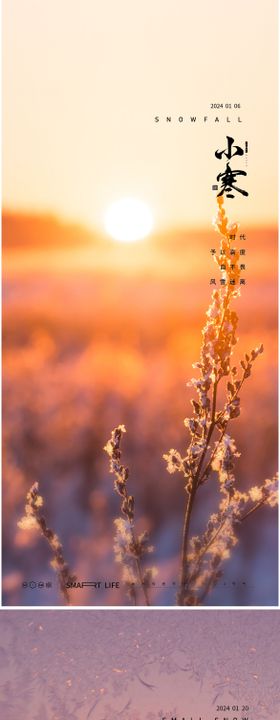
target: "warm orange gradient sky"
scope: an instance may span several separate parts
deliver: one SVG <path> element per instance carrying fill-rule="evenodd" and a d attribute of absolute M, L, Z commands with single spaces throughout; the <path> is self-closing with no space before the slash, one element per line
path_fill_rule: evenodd
<path fill-rule="evenodd" d="M 4 0 L 3 17 L 4 51 L 3 203 L 6 208 L 54 212 L 102 229 L 105 211 L 110 203 L 123 196 L 132 195 L 145 201 L 155 216 L 155 230 L 180 225 L 197 226 L 208 225 L 216 209 L 211 187 L 222 168 L 214 155 L 216 149 L 225 147 L 225 135 L 231 132 L 237 142 L 249 141 L 248 174 L 246 184 L 250 198 L 235 197 L 232 213 L 243 223 L 270 224 L 276 222 L 277 206 L 276 160 L 277 116 L 276 68 L 277 43 L 276 0 L 236 0 L 231 5 L 223 0 L 140 0 L 58 0 Z M 215 111 L 208 109 L 211 102 L 241 102 L 241 110 L 227 112 L 233 123 L 225 124 L 225 111 L 218 112 L 221 122 L 214 126 Z M 154 115 L 174 115 L 172 126 L 154 122 Z M 198 115 L 197 125 L 191 125 L 187 119 L 191 115 Z M 174 118 L 183 115 L 187 120 L 180 125 Z M 238 115 L 242 118 L 242 125 L 235 122 Z M 204 115 L 208 116 L 207 124 L 202 124 Z"/>

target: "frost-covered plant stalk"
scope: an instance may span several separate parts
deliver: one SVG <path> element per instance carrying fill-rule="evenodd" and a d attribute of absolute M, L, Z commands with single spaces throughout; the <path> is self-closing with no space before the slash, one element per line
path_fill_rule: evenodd
<path fill-rule="evenodd" d="M 221 562 L 229 557 L 231 549 L 237 542 L 236 532 L 238 524 L 264 504 L 274 506 L 277 502 L 277 478 L 266 480 L 261 487 L 253 487 L 245 494 L 236 489 L 234 470 L 235 458 L 239 457 L 234 440 L 227 432 L 229 422 L 240 415 L 240 392 L 246 379 L 250 377 L 253 363 L 263 351 L 262 345 L 254 349 L 242 359 L 238 367 L 232 364 L 233 349 L 237 342 L 236 332 L 238 319 L 237 313 L 231 308 L 232 302 L 240 293 L 239 283 L 240 273 L 238 250 L 232 246 L 237 230 L 237 224 L 229 224 L 223 206 L 223 197 L 218 197 L 218 214 L 214 224 L 221 237 L 219 254 L 214 257 L 221 270 L 222 286 L 213 292 L 206 323 L 202 332 L 202 343 L 199 361 L 192 366 L 198 370 L 199 376 L 188 383 L 197 392 L 197 398 L 192 400 L 193 414 L 183 422 L 189 431 L 190 441 L 184 456 L 172 448 L 164 457 L 167 461 L 167 468 L 170 473 L 180 472 L 184 475 L 187 498 L 182 541 L 180 583 L 178 605 L 195 605 L 202 604 L 207 594 L 215 585 L 221 575 Z M 221 497 L 217 512 L 211 515 L 205 532 L 202 536 L 190 538 L 191 520 L 198 492 L 203 484 L 213 478 L 213 473 L 217 473 Z M 219 394 L 221 399 L 218 405 Z"/>
<path fill-rule="evenodd" d="M 38 529 L 46 540 L 51 550 L 53 557 L 50 563 L 57 575 L 61 592 L 66 603 L 69 604 L 70 598 L 68 590 L 66 586 L 69 583 L 75 582 L 76 577 L 70 575 L 70 570 L 68 565 L 65 561 L 63 554 L 63 547 L 57 535 L 51 529 L 47 527 L 46 521 L 44 517 L 41 513 L 41 509 L 44 503 L 43 498 L 39 493 L 39 487 L 38 482 L 35 482 L 28 492 L 26 497 L 25 514 L 17 524 L 22 529 L 26 530 Z"/>
<path fill-rule="evenodd" d="M 104 448 L 110 459 L 110 472 L 115 475 L 114 487 L 116 492 L 121 498 L 121 510 L 123 517 L 117 518 L 114 522 L 116 528 L 116 532 L 114 549 L 116 561 L 122 564 L 122 578 L 127 588 L 128 594 L 136 605 L 137 599 L 137 588 L 138 584 L 142 588 L 146 606 L 150 605 L 148 589 L 153 578 L 157 572 L 155 568 L 146 568 L 144 571 L 142 567 L 143 557 L 148 553 L 152 553 L 154 548 L 149 544 L 148 534 L 145 532 L 137 536 L 135 525 L 134 508 L 135 502 L 133 496 L 129 494 L 127 487 L 127 483 L 129 475 L 129 469 L 121 464 L 121 452 L 120 447 L 122 436 L 126 430 L 124 425 L 120 425 L 112 431 L 111 437 Z"/>
<path fill-rule="evenodd" d="M 228 433 L 229 422 L 240 416 L 240 393 L 245 380 L 249 378 L 255 360 L 263 351 L 263 345 L 258 346 L 242 358 L 238 367 L 232 364 L 233 349 L 237 342 L 236 334 L 238 319 L 237 313 L 232 309 L 232 303 L 240 294 L 239 282 L 240 278 L 239 252 L 233 245 L 238 228 L 236 224 L 229 224 L 223 206 L 223 197 L 218 197 L 218 214 L 214 224 L 220 235 L 220 251 L 215 257 L 221 272 L 221 288 L 213 292 L 205 326 L 202 331 L 202 343 L 199 361 L 192 366 L 199 372 L 198 378 L 193 378 L 188 384 L 196 390 L 197 398 L 192 400 L 193 415 L 184 421 L 191 438 L 184 456 L 172 448 L 164 457 L 170 474 L 178 471 L 183 473 L 187 498 L 183 530 L 180 567 L 179 590 L 177 598 L 178 605 L 201 605 L 222 574 L 221 566 L 237 542 L 237 526 L 263 505 L 274 507 L 277 503 L 277 476 L 265 480 L 261 486 L 254 486 L 242 493 L 236 486 L 234 470 L 235 460 L 239 456 L 234 439 Z M 131 554 L 135 559 L 135 542 L 133 538 L 134 500 L 126 492 L 127 469 L 120 465 L 119 443 L 125 426 L 119 426 L 112 434 L 112 438 L 104 448 L 111 458 L 111 472 L 117 474 L 115 488 L 124 499 L 122 510 L 127 520 L 116 519 L 118 534 L 116 550 L 118 559 L 125 567 Z M 205 532 L 200 536 L 190 537 L 191 522 L 197 498 L 204 483 L 216 474 L 219 482 L 220 500 L 217 512 L 210 516 Z"/>

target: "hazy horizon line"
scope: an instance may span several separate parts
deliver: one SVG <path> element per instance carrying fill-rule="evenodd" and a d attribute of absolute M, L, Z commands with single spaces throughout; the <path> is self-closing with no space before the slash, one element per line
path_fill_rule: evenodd
<path fill-rule="evenodd" d="M 26 219 L 51 220 L 66 227 L 75 227 L 110 238 L 104 227 L 99 227 L 98 224 L 92 224 L 85 220 L 64 215 L 53 209 L 44 208 L 40 209 L 29 207 L 15 208 L 6 206 L 2 206 L 2 222 L 6 216 Z M 217 208 L 213 206 L 213 216 L 209 220 L 209 224 L 186 224 L 180 223 L 171 225 L 170 223 L 165 225 L 161 224 L 157 227 L 154 227 L 149 234 L 144 240 L 157 235 L 166 234 L 173 232 L 178 233 L 184 231 L 199 231 L 207 232 L 213 228 L 213 223 Z M 257 223 L 253 221 L 242 221 L 242 227 L 249 227 L 253 230 L 269 229 L 278 231 L 279 227 L 279 222 L 277 217 L 275 220 L 271 219 L 263 220 Z M 237 217 L 236 222 L 241 224 Z"/>

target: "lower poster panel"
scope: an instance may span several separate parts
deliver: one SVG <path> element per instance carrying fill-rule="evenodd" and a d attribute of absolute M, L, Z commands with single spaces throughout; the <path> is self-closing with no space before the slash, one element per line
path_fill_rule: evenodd
<path fill-rule="evenodd" d="M 146 610 L 100 610 L 1 610 L 0 615 L 1 639 L 0 643 L 1 687 L 0 717 L 6 720 L 151 720 L 275 720 L 280 719 L 280 612 L 276 610 Z"/>

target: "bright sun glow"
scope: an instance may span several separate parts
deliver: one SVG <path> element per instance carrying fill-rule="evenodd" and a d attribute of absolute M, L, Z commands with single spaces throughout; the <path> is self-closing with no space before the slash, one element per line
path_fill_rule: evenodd
<path fill-rule="evenodd" d="M 123 242 L 133 242 L 145 238 L 150 232 L 153 226 L 153 220 L 151 212 L 148 206 L 140 200 L 131 197 L 127 197 L 119 200 L 112 204 L 108 209 L 105 216 L 105 226 L 107 233 L 114 239 Z"/>

